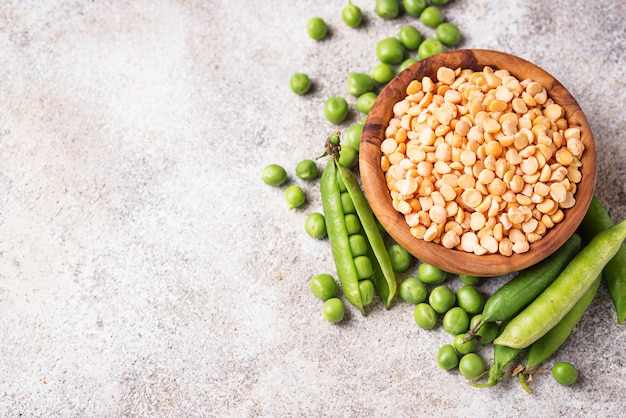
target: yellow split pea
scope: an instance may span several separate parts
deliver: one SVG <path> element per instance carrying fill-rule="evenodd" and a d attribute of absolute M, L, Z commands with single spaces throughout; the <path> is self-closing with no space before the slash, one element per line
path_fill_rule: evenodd
<path fill-rule="evenodd" d="M 562 107 L 553 101 L 540 83 L 529 79 L 520 81 L 505 70 L 494 70 L 487 66 L 481 71 L 440 67 L 435 81 L 428 77 L 412 81 L 406 89 L 407 97 L 394 105 L 394 115 L 385 131 L 385 138 L 381 145 L 382 157 L 381 164 L 395 209 L 404 215 L 414 237 L 441 244 L 446 247 L 477 254 L 497 253 L 508 256 L 528 251 L 532 243 L 541 239 L 550 228 L 564 218 L 563 210 L 574 206 L 576 188 L 581 179 L 580 160 L 584 149 L 579 128 L 569 126 Z"/>

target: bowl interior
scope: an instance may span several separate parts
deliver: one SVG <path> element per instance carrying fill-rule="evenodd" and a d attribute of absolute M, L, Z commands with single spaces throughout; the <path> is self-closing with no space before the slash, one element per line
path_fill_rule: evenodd
<path fill-rule="evenodd" d="M 505 274 L 521 270 L 537 263 L 556 251 L 577 229 L 590 204 L 596 182 L 596 151 L 592 133 L 584 114 L 575 100 L 562 84 L 544 70 L 525 60 L 502 52 L 483 50 L 456 50 L 438 54 L 414 64 L 394 78 L 383 88 L 368 115 L 361 140 L 359 163 L 361 177 L 366 196 L 376 216 L 392 238 L 417 258 L 451 273 L 485 277 Z M 380 146 L 384 138 L 385 130 L 393 115 L 393 105 L 406 97 L 406 88 L 411 81 L 428 76 L 435 80 L 437 69 L 442 66 L 482 71 L 485 65 L 495 69 L 506 69 L 519 80 L 530 79 L 540 82 L 554 101 L 563 107 L 569 126 L 581 127 L 581 139 L 585 146 L 580 169 L 582 176 L 575 195 L 576 203 L 573 207 L 564 210 L 565 217 L 545 234 L 542 239 L 530 245 L 530 250 L 525 253 L 508 256 L 497 254 L 478 255 L 444 247 L 438 244 L 418 239 L 412 235 L 403 216 L 392 207 L 392 200 L 380 165 L 382 154 Z"/>

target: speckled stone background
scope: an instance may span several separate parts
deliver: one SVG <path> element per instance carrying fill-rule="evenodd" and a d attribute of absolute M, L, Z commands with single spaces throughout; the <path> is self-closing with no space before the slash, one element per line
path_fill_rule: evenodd
<path fill-rule="evenodd" d="M 428 37 L 434 33 L 409 15 L 387 22 L 373 14 L 373 1 L 353 0 L 365 11 L 365 26 L 352 31 L 339 18 L 344 1 L 144 0 L 44 1 L 31 0 L 0 3 L 0 410 L 2 417 L 178 417 L 319 416 L 442 417 L 623 416 L 626 386 L 625 331 L 617 322 L 604 284 L 573 335 L 550 362 L 568 359 L 580 368 L 581 380 L 572 387 L 559 387 L 549 375 L 536 376 L 530 396 L 512 379 L 490 389 L 475 389 L 462 376 L 438 370 L 434 358 L 438 347 L 452 340 L 443 330 L 423 331 L 414 324 L 411 305 L 397 301 L 388 312 L 375 302 L 365 318 L 349 307 L 346 321 L 336 326 L 321 318 L 321 303 L 308 292 L 307 281 L 315 273 L 335 271 L 327 241 L 314 241 L 302 231 L 307 213 L 321 208 L 317 183 L 303 183 L 292 174 L 298 160 L 318 156 L 331 126 L 321 114 L 325 98 L 337 94 L 347 97 L 345 78 L 350 71 L 368 72 L 377 63 L 373 48 L 378 39 L 396 35 L 401 25 L 412 23 Z M 586 113 L 597 140 L 599 171 L 597 193 L 615 220 L 626 218 L 626 148 L 624 144 L 626 96 L 626 2 L 619 0 L 597 2 L 580 0 L 524 1 L 452 0 L 443 11 L 463 31 L 462 47 L 491 48 L 515 54 L 544 67 L 570 90 Z M 302 209 L 288 211 L 281 188 L 266 187 L 259 178 L 263 167 L 272 162 L 283 164 L 306 191 L 310 202 Z M 327 19 L 331 35 L 319 43 L 306 37 L 305 22 L 315 14 Z M 295 96 L 287 87 L 291 74 L 306 71 L 315 83 L 306 97 Z M 480 286 L 487 295 L 504 281 L 496 277 Z M 354 110 L 341 129 L 361 118 Z M 400 279 L 416 273 L 417 262 Z"/>

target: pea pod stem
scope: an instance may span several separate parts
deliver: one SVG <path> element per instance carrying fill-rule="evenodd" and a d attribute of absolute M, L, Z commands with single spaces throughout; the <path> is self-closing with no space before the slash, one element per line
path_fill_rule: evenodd
<path fill-rule="evenodd" d="M 494 348 L 494 361 L 490 368 L 487 383 L 475 383 L 474 387 L 490 387 L 496 385 L 506 374 L 507 368 L 509 368 L 513 362 L 517 359 L 522 350 L 502 345 L 496 345 Z M 502 323 L 500 330 L 501 333 L 507 323 Z"/>
<path fill-rule="evenodd" d="M 603 270 L 603 276 L 606 283 L 610 295 L 613 301 L 617 316 L 617 320 L 619 324 L 623 324 L 626 317 L 626 244 L 622 243 L 618 251 L 615 255 L 607 264 Z M 593 196 L 590 206 L 580 226 L 581 233 L 585 239 L 590 240 L 601 231 L 611 227 L 614 223 L 605 207 L 601 203 L 597 196 Z"/>
<path fill-rule="evenodd" d="M 494 344 L 505 345 L 514 348 L 526 348 L 543 336 L 551 329 L 567 314 L 594 282 L 608 262 L 616 253 L 626 237 L 626 219 L 610 228 L 599 233 L 572 260 L 551 285 L 544 291 L 527 307 L 509 322 L 501 335 L 494 340 Z"/>

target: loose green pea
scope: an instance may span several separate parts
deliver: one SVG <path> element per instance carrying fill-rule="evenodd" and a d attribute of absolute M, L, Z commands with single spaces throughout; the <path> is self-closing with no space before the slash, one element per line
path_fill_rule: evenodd
<path fill-rule="evenodd" d="M 357 6 L 353 5 L 351 1 L 348 1 L 348 3 L 342 10 L 342 18 L 344 22 L 350 27 L 355 28 L 361 24 L 362 20 L 362 13 L 361 9 Z"/>
<path fill-rule="evenodd" d="M 412 258 L 408 251 L 396 243 L 397 244 L 391 244 L 387 249 L 393 270 L 396 272 L 404 272 L 409 268 Z"/>
<path fill-rule="evenodd" d="M 431 0 L 431 3 L 434 5 L 444 5 L 448 4 L 449 0 Z"/>
<path fill-rule="evenodd" d="M 287 179 L 287 175 L 286 171 L 282 166 L 275 164 L 268 164 L 264 169 L 262 173 L 262 180 L 268 185 L 276 187 L 282 185 Z"/>
<path fill-rule="evenodd" d="M 360 232 L 361 230 L 361 224 L 359 220 L 357 215 L 353 214 L 349 214 L 345 215 L 344 220 L 346 227 L 347 233 L 348 235 L 352 235 Z"/>
<path fill-rule="evenodd" d="M 427 38 L 422 42 L 418 48 L 418 56 L 420 59 L 424 59 L 436 54 L 443 52 L 445 49 L 442 43 L 438 39 L 432 38 Z"/>
<path fill-rule="evenodd" d="M 435 6 L 427 6 L 420 14 L 420 19 L 425 25 L 430 27 L 435 28 L 444 21 L 445 17 L 439 8 Z"/>
<path fill-rule="evenodd" d="M 363 235 L 356 233 L 358 234 L 349 235 L 348 240 L 349 238 L 349 243 L 351 251 L 353 257 L 366 255 L 368 250 L 368 245 L 367 241 Z"/>
<path fill-rule="evenodd" d="M 295 73 L 290 79 L 290 87 L 293 92 L 299 95 L 303 95 L 309 91 L 311 84 L 310 79 L 308 75 L 304 73 Z"/>
<path fill-rule="evenodd" d="M 389 64 L 381 62 L 373 68 L 371 73 L 372 77 L 376 83 L 383 85 L 387 83 L 395 77 L 396 73 L 393 68 Z"/>
<path fill-rule="evenodd" d="M 437 354 L 437 363 L 440 368 L 444 370 L 449 370 L 453 369 L 457 367 L 459 363 L 459 359 L 454 347 L 450 344 L 446 344 L 440 348 Z"/>
<path fill-rule="evenodd" d="M 358 256 L 354 258 L 354 262 L 358 279 L 362 280 L 371 278 L 373 274 L 373 266 L 371 261 L 368 256 Z"/>
<path fill-rule="evenodd" d="M 456 297 L 454 293 L 451 289 L 444 285 L 441 285 L 434 288 L 431 292 L 429 296 L 429 303 L 433 308 L 437 312 L 441 314 L 445 313 L 453 307 L 456 301 Z"/>
<path fill-rule="evenodd" d="M 469 317 L 467 313 L 462 308 L 457 306 L 449 309 L 444 315 L 442 323 L 443 327 L 449 334 L 456 335 L 464 333 L 468 330 L 469 324 Z"/>
<path fill-rule="evenodd" d="M 381 40 L 377 42 L 376 49 L 376 53 L 377 57 L 381 62 L 386 63 L 392 65 L 401 63 L 404 57 L 403 46 L 399 39 L 393 37 L 389 37 Z"/>
<path fill-rule="evenodd" d="M 557 362 L 552 368 L 551 372 L 554 378 L 558 383 L 562 385 L 567 386 L 574 384 L 578 379 L 578 371 L 574 365 L 568 362 Z"/>
<path fill-rule="evenodd" d="M 481 312 L 484 305 L 484 296 L 476 287 L 472 286 L 465 285 L 460 287 L 457 291 L 457 301 L 458 305 L 462 308 L 468 313 L 473 314 L 477 314 Z"/>
<path fill-rule="evenodd" d="M 309 214 L 305 222 L 305 230 L 308 235 L 314 238 L 319 239 L 326 237 L 327 233 L 325 220 L 324 215 L 318 212 L 314 212 Z"/>
<path fill-rule="evenodd" d="M 398 68 L 398 71 L 399 73 L 403 71 L 407 68 L 419 61 L 418 60 L 414 58 L 408 58 L 402 62 Z"/>
<path fill-rule="evenodd" d="M 426 0 L 403 0 L 403 5 L 405 12 L 411 16 L 418 17 L 427 6 Z"/>
<path fill-rule="evenodd" d="M 444 282 L 446 278 L 447 274 L 442 270 L 428 263 L 422 262 L 418 268 L 418 276 L 421 281 L 426 284 L 439 284 Z"/>
<path fill-rule="evenodd" d="M 355 123 L 349 126 L 346 130 L 344 134 L 344 144 L 358 151 L 359 151 L 360 147 L 360 143 L 364 127 L 362 124 Z"/>
<path fill-rule="evenodd" d="M 307 23 L 307 32 L 310 37 L 315 40 L 320 40 L 324 38 L 327 34 L 327 26 L 324 20 L 320 17 L 312 17 Z"/>
<path fill-rule="evenodd" d="M 296 166 L 295 171 L 298 178 L 305 180 L 310 180 L 315 179 L 318 175 L 318 169 L 316 163 L 312 160 L 306 159 L 299 162 Z"/>
<path fill-rule="evenodd" d="M 349 193 L 347 191 L 345 192 L 341 192 L 340 196 L 343 210 L 344 215 L 345 214 L 356 214 L 356 209 L 352 200 Z"/>
<path fill-rule="evenodd" d="M 479 378 L 486 370 L 486 364 L 484 360 L 481 356 L 476 353 L 469 353 L 464 355 L 461 359 L 459 363 L 459 370 L 460 374 L 466 378 L 471 380 L 475 380 Z"/>
<path fill-rule="evenodd" d="M 415 306 L 414 312 L 414 320 L 419 327 L 423 329 L 430 329 L 434 328 L 437 323 L 437 312 L 427 303 L 420 303 Z"/>
<path fill-rule="evenodd" d="M 455 336 L 453 340 L 453 345 L 455 349 L 460 355 L 464 355 L 472 352 L 476 352 L 477 348 L 477 344 L 475 339 L 470 338 L 469 334 L 463 333 Z"/>
<path fill-rule="evenodd" d="M 417 49 L 422 40 L 422 36 L 417 28 L 411 25 L 403 25 L 398 34 L 398 38 L 404 47 L 408 50 L 412 51 Z"/>
<path fill-rule="evenodd" d="M 325 116 L 328 121 L 334 124 L 339 124 L 344 121 L 347 116 L 349 111 L 349 107 L 347 101 L 343 97 L 337 96 L 331 97 L 325 102 L 324 111 Z"/>
<path fill-rule="evenodd" d="M 338 298 L 333 297 L 325 301 L 323 309 L 323 315 L 326 320 L 332 323 L 336 323 L 342 321 L 344 317 L 345 313 L 345 306 L 342 300 Z"/>
<path fill-rule="evenodd" d="M 377 97 L 377 94 L 373 92 L 367 92 L 357 98 L 356 103 L 356 107 L 361 113 L 368 114 L 375 101 Z"/>
<path fill-rule="evenodd" d="M 324 273 L 314 276 L 309 282 L 309 287 L 311 292 L 318 298 L 325 301 L 333 297 L 337 294 L 338 290 L 338 286 L 334 278 L 329 274 Z"/>
<path fill-rule="evenodd" d="M 374 89 L 374 80 L 369 74 L 354 72 L 348 75 L 347 80 L 348 92 L 352 95 L 357 97 L 361 95 Z"/>
<path fill-rule="evenodd" d="M 459 275 L 459 278 L 462 283 L 466 285 L 470 285 L 475 286 L 481 283 L 482 279 L 479 277 L 467 275 Z"/>
<path fill-rule="evenodd" d="M 369 305 L 373 300 L 375 293 L 375 288 L 373 283 L 370 279 L 367 279 L 359 281 L 359 288 L 364 307 L 365 306 Z"/>
<path fill-rule="evenodd" d="M 306 197 L 303 191 L 299 186 L 295 185 L 290 185 L 285 191 L 285 198 L 289 206 L 289 210 L 302 206 L 306 201 Z"/>
<path fill-rule="evenodd" d="M 353 147 L 347 146 L 342 146 L 339 152 L 339 156 L 338 160 L 339 164 L 345 167 L 350 168 L 354 167 L 358 161 L 358 153 Z"/>
<path fill-rule="evenodd" d="M 375 7 L 375 11 L 377 15 L 385 19 L 394 19 L 399 16 L 400 11 L 399 4 L 397 0 L 376 0 Z"/>
<path fill-rule="evenodd" d="M 445 22 L 438 25 L 435 31 L 436 38 L 444 44 L 448 46 L 455 46 L 460 42 L 461 36 L 460 32 L 457 26 L 449 22 Z"/>
<path fill-rule="evenodd" d="M 427 299 L 427 290 L 424 284 L 418 279 L 414 277 L 409 277 L 402 281 L 399 287 L 399 296 L 405 301 L 416 305 L 423 302 Z"/>

